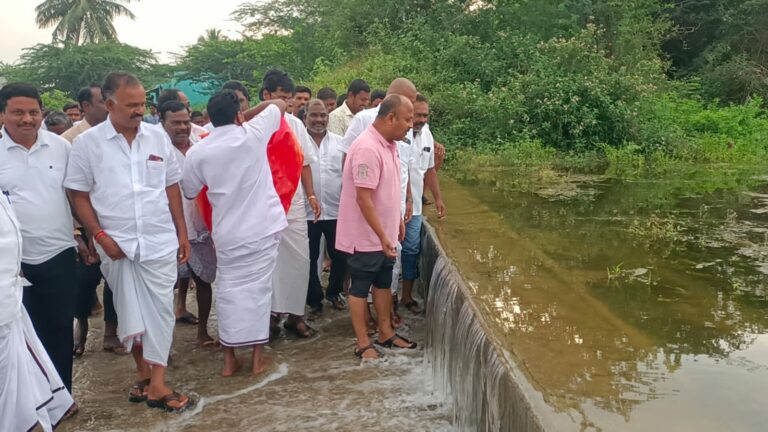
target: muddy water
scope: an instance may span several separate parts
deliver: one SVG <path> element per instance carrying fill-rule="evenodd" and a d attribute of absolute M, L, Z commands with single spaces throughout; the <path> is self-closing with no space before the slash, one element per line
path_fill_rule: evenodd
<path fill-rule="evenodd" d="M 768 275 L 768 181 L 757 178 L 714 178 L 709 174 L 672 180 L 622 182 L 596 177 L 562 177 L 541 186 L 522 184 L 503 171 L 477 172 L 443 184 L 450 216 L 435 226 L 441 240 L 471 288 L 482 314 L 498 341 L 519 366 L 555 416 L 576 430 L 635 431 L 764 431 L 768 420 Z"/>
<path fill-rule="evenodd" d="M 195 347 L 196 327 L 188 325 L 176 325 L 168 380 L 179 390 L 192 394 L 199 401 L 194 409 L 181 414 L 169 414 L 127 402 L 127 392 L 133 380 L 131 357 L 101 352 L 102 317 L 91 318 L 92 328 L 85 355 L 75 361 L 74 395 L 82 410 L 77 416 L 61 425 L 59 431 L 341 431 L 376 430 L 451 431 L 451 409 L 434 390 L 429 366 L 425 364 L 422 348 L 409 352 L 386 350 L 386 359 L 362 365 L 353 355 L 354 339 L 347 312 L 326 310 L 324 317 L 310 323 L 320 334 L 305 341 L 283 335 L 268 347 L 267 355 L 274 362 L 266 374 L 254 378 L 242 369 L 235 377 L 226 379 L 219 376 L 222 353 Z M 405 314 L 407 325 L 398 332 L 423 342 L 424 317 Z M 215 316 L 211 320 L 211 334 L 216 335 Z M 189 310 L 196 311 L 191 293 Z M 248 350 L 240 352 L 242 360 L 247 358 Z"/>

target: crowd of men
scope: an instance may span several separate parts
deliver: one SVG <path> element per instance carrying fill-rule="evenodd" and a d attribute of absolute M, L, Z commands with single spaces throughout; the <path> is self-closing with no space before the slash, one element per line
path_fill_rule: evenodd
<path fill-rule="evenodd" d="M 446 153 L 429 132 L 429 101 L 405 78 L 394 79 L 386 93 L 372 90 L 364 80 L 354 79 L 341 99 L 330 87 L 319 90 L 314 98 L 310 88 L 296 85 L 285 71 L 271 70 L 265 74 L 255 105 L 243 83 L 229 81 L 209 100 L 205 111 L 191 111 L 187 95 L 173 88 L 164 91 L 149 105 L 143 84 L 132 74 L 116 72 L 78 92 L 77 102 L 45 115 L 38 89 L 24 84 L 6 84 L 0 91 L 0 188 L 3 195 L 0 225 L 0 431 L 50 429 L 79 409 L 71 397 L 73 358 L 84 354 L 90 312 L 98 303 L 96 288 L 104 279 L 104 350 L 133 354 L 137 376 L 127 400 L 178 413 L 195 402 L 170 388 L 165 378 L 174 327 L 178 322 L 196 325 L 199 346 L 223 349 L 222 377 L 232 376 L 243 366 L 234 349 L 251 347 L 250 372 L 256 375 L 266 370 L 263 346 L 284 329 L 304 339 L 317 332 L 304 320 L 307 305 L 313 317 L 323 313 L 324 302 L 339 310 L 349 310 L 357 342 L 354 353 L 359 359 L 374 359 L 384 355 L 380 348 L 413 349 L 418 345 L 395 332 L 401 321 L 397 304 L 417 314 L 422 310 L 411 294 L 417 273 L 425 187 L 430 189 L 439 218 L 446 214 L 436 173 Z M 287 210 L 276 189 L 268 148 L 293 142 L 303 164 Z M 194 284 L 199 316 L 186 310 L 188 289 Z M 207 322 L 214 303 L 218 322 L 218 338 L 210 336 Z M 273 140 L 286 124 L 295 140 Z M 328 267 L 328 285 L 324 292 L 320 275 Z M 207 202 L 213 211 L 208 222 L 202 205 Z"/>

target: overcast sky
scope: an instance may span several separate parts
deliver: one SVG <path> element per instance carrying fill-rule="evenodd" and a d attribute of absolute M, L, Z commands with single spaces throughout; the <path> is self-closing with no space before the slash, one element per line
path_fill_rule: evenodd
<path fill-rule="evenodd" d="M 166 62 L 171 60 L 170 52 L 180 53 L 183 46 L 195 43 L 198 37 L 204 33 L 206 29 L 214 27 L 223 30 L 224 34 L 230 37 L 238 37 L 241 26 L 229 18 L 230 13 L 247 0 L 215 0 L 207 2 L 191 0 L 134 0 L 126 5 L 136 16 L 135 21 L 121 17 L 114 21 L 121 42 L 157 52 L 160 60 Z M 53 28 L 39 29 L 35 23 L 35 6 L 43 0 L 0 0 L 0 62 L 15 62 L 22 52 L 23 48 L 32 46 L 38 43 L 50 43 Z"/>

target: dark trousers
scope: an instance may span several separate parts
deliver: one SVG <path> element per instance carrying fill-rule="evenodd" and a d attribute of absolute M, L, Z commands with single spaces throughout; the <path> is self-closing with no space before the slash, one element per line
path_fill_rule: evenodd
<path fill-rule="evenodd" d="M 92 308 L 96 298 L 96 290 L 102 279 L 102 274 L 98 263 L 88 266 L 80 260 L 77 264 L 76 274 L 77 284 L 77 300 L 75 313 L 75 317 L 79 319 L 84 320 L 90 316 Z M 114 308 L 112 292 L 109 286 L 105 283 L 103 295 L 104 315 L 104 322 L 117 323 L 117 315 Z"/>
<path fill-rule="evenodd" d="M 323 294 L 322 288 L 318 274 L 317 262 L 321 252 L 320 247 L 321 236 L 325 236 L 327 249 L 332 262 L 329 281 L 329 285 L 325 296 L 330 299 L 335 297 L 342 292 L 345 273 L 346 271 L 346 255 L 337 251 L 335 245 L 337 220 L 325 220 L 324 221 L 308 222 L 308 230 L 310 253 L 310 268 L 309 283 L 307 297 L 307 304 L 313 307 L 322 306 Z"/>
<path fill-rule="evenodd" d="M 72 385 L 73 345 L 73 330 L 72 325 L 74 317 L 76 292 L 76 261 L 74 248 L 69 248 L 45 262 L 35 265 L 22 263 L 21 268 L 24 276 L 32 285 L 23 288 L 23 303 L 29 315 L 36 332 L 67 389 L 71 392 Z"/>

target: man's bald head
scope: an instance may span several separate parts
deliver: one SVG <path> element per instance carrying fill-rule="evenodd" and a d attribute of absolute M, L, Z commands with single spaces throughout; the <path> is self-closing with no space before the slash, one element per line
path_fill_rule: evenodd
<path fill-rule="evenodd" d="M 415 86 L 411 81 L 406 78 L 400 78 L 393 80 L 387 91 L 387 95 L 400 95 L 405 97 L 411 101 L 412 103 L 415 102 L 418 92 Z"/>
<path fill-rule="evenodd" d="M 393 94 L 387 96 L 379 107 L 379 111 L 373 125 L 384 138 L 391 141 L 404 139 L 408 131 L 412 128 L 413 122 L 413 107 L 412 103 L 406 96 Z"/>

